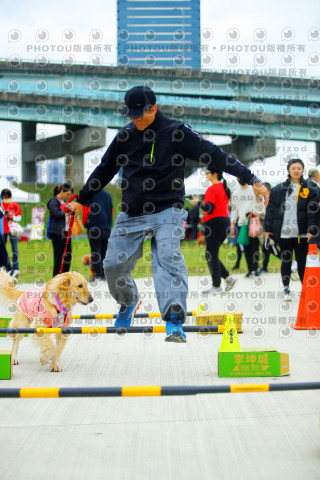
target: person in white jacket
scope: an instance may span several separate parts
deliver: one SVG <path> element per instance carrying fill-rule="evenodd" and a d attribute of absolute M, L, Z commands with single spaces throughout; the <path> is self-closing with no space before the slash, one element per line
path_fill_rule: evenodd
<path fill-rule="evenodd" d="M 238 178 L 239 187 L 232 193 L 231 204 L 231 226 L 230 233 L 231 237 L 235 238 L 235 226 L 237 222 L 239 227 L 247 225 L 249 216 L 255 216 L 259 215 L 259 209 L 261 208 L 258 202 L 251 186 L 239 179 Z M 259 240 L 258 235 L 254 237 L 249 237 L 249 245 L 243 245 L 243 247 L 247 264 L 248 270 L 246 277 L 251 277 L 258 276 L 259 244 Z"/>

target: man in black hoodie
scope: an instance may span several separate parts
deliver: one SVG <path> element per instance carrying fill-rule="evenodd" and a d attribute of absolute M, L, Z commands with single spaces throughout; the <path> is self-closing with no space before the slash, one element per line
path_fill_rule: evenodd
<path fill-rule="evenodd" d="M 249 169 L 211 142 L 206 140 L 189 126 L 180 121 L 166 117 L 157 108 L 155 94 L 149 87 L 137 86 L 130 89 L 125 96 L 125 107 L 122 115 L 130 118 L 131 122 L 120 130 L 105 153 L 100 164 L 96 168 L 81 191 L 77 202 L 68 205 L 77 215 L 83 203 L 109 183 L 122 167 L 122 197 L 121 212 L 118 216 L 110 237 L 104 268 L 110 291 L 121 307 L 114 326 L 130 326 L 139 301 L 138 291 L 131 274 L 136 262 L 142 255 L 142 246 L 146 235 L 151 234 L 152 268 L 156 294 L 162 318 L 166 321 L 167 341 L 186 342 L 186 337 L 182 328 L 186 316 L 187 279 L 187 271 L 184 258 L 180 251 L 180 242 L 184 237 L 184 223 L 187 214 L 184 209 L 184 177 L 185 159 L 189 158 L 197 162 L 199 166 L 216 168 L 240 178 L 252 185 L 255 193 L 258 197 L 262 196 L 268 203 L 268 191 Z"/>

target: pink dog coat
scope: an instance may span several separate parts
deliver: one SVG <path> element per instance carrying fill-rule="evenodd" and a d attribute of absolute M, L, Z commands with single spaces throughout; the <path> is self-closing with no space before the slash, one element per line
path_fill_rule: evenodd
<path fill-rule="evenodd" d="M 59 311 L 55 305 L 53 305 L 57 311 L 57 315 L 53 316 L 47 309 L 45 304 L 43 300 L 43 295 L 44 289 L 28 289 L 19 297 L 17 302 L 20 309 L 30 320 L 34 320 L 35 318 L 39 318 L 48 328 L 52 328 L 52 325 L 58 322 L 59 318 Z M 71 312 L 69 312 L 65 315 L 64 320 L 63 327 L 67 327 L 71 322 Z"/>

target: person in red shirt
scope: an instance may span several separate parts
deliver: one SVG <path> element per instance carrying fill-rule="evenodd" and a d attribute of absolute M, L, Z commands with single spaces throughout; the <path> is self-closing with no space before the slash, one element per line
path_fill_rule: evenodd
<path fill-rule="evenodd" d="M 204 200 L 200 207 L 204 212 L 203 221 L 203 231 L 206 243 L 206 257 L 209 269 L 212 279 L 212 287 L 208 290 L 204 291 L 203 293 L 217 294 L 222 292 L 221 283 L 221 277 L 226 280 L 225 292 L 230 290 L 236 285 L 236 278 L 230 275 L 223 263 L 218 259 L 219 249 L 221 245 L 227 237 L 230 228 L 229 211 L 229 201 L 231 194 L 226 182 L 223 178 L 222 172 L 207 168 L 206 173 L 207 178 L 212 184 L 206 191 Z"/>
<path fill-rule="evenodd" d="M 22 217 L 20 205 L 16 202 L 12 202 L 12 192 L 8 189 L 2 189 L 1 194 L 2 206 L 5 212 L 3 220 L 3 225 L 4 239 L 6 243 L 9 236 L 12 249 L 12 269 L 11 276 L 17 277 L 20 272 L 19 267 L 19 259 L 18 246 L 19 236 L 14 236 L 10 234 L 9 222 L 13 220 L 15 222 L 20 222 Z"/>

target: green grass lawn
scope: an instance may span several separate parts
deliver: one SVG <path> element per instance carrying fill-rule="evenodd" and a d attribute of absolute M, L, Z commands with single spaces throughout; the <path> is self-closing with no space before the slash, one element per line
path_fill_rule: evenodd
<path fill-rule="evenodd" d="M 19 282 L 31 283 L 40 278 L 47 281 L 52 277 L 53 263 L 53 257 L 52 244 L 50 240 L 41 241 L 19 242 L 19 257 L 20 269 Z M 181 245 L 181 251 L 183 252 L 188 270 L 190 276 L 208 275 L 208 269 L 205 257 L 205 250 L 204 246 L 198 246 L 193 242 L 184 241 Z M 84 254 L 90 253 L 90 247 L 87 239 L 73 239 L 72 243 L 73 257 L 71 269 L 79 272 L 89 279 L 89 268 L 84 266 L 81 262 L 81 259 Z M 151 255 L 150 240 L 145 240 L 143 257 L 138 261 L 135 269 L 132 274 L 136 278 L 151 276 Z M 219 256 L 221 260 L 229 270 L 236 263 L 236 248 L 224 244 L 220 249 Z M 268 268 L 270 272 L 280 272 L 280 262 L 271 254 Z M 240 269 L 234 273 L 247 273 L 245 259 L 243 254 L 241 260 Z M 11 246 L 8 241 L 7 246 L 9 255 L 11 259 Z"/>
<path fill-rule="evenodd" d="M 20 270 L 19 281 L 24 282 L 31 283 L 40 277 L 42 280 L 47 281 L 52 277 L 53 265 L 53 258 L 52 245 L 50 240 L 42 241 L 19 242 L 19 258 Z M 188 271 L 190 276 L 208 275 L 209 273 L 205 256 L 205 250 L 204 246 L 198 246 L 193 242 L 184 241 L 181 245 L 181 250 L 184 254 Z M 71 268 L 81 273 L 87 278 L 89 278 L 89 268 L 82 265 L 81 259 L 84 254 L 90 253 L 90 247 L 87 239 L 72 239 L 73 251 L 73 259 Z M 152 275 L 151 270 L 150 240 L 145 240 L 144 251 L 143 257 L 139 260 L 133 273 L 134 278 L 144 277 Z M 225 244 L 220 248 L 219 257 L 229 271 L 236 261 L 236 248 Z M 54 185 L 48 184 L 45 188 L 37 189 L 35 185 L 21 184 L 20 187 L 29 192 L 35 192 L 40 193 L 41 204 L 45 206 L 52 195 Z M 121 197 L 121 190 L 116 185 L 109 185 L 106 189 L 112 197 L 114 209 L 114 221 L 120 209 Z M 31 211 L 34 204 L 26 204 L 22 206 L 23 214 L 22 226 L 31 222 Z M 280 262 L 271 254 L 268 268 L 270 272 L 280 272 Z M 245 258 L 243 253 L 241 261 L 240 269 L 234 273 L 247 273 Z M 11 257 L 11 246 L 8 241 L 7 246 L 10 257 Z M 46 226 L 48 211 L 46 208 L 45 221 Z M 75 193 L 79 192 L 76 187 Z"/>

